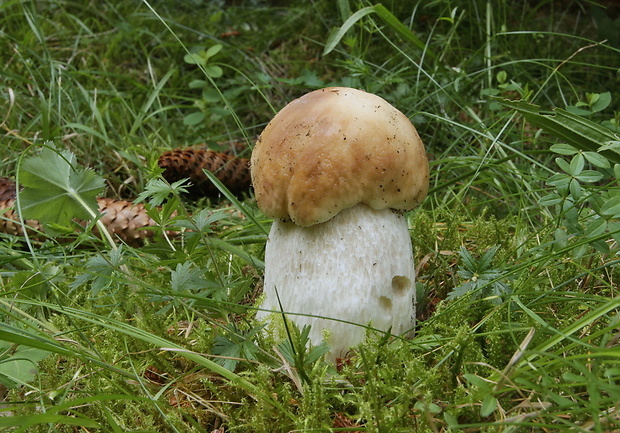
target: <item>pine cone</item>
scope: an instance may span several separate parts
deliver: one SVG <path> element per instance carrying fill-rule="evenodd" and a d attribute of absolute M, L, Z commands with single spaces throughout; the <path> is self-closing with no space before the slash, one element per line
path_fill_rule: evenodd
<path fill-rule="evenodd" d="M 239 158 L 231 154 L 205 149 L 188 148 L 168 151 L 161 155 L 158 162 L 159 167 L 164 169 L 163 176 L 168 182 L 172 183 L 184 178 L 189 178 L 192 184 L 188 191 L 191 197 L 205 196 L 214 198 L 219 196 L 220 192 L 204 174 L 203 169 L 212 173 L 227 187 L 230 192 L 238 196 L 245 192 L 249 191 L 251 183 L 249 164 L 249 160 L 245 158 Z"/>
<path fill-rule="evenodd" d="M 16 236 L 23 236 L 24 232 L 22 226 L 19 221 L 19 218 L 13 208 L 16 199 L 10 199 L 8 200 L 0 200 L 0 233 L 4 233 Z M 38 221 L 32 220 L 26 220 L 25 222 L 29 236 L 36 238 L 42 230 L 42 226 Z M 2 195 L 2 185 L 0 185 L 0 198 Z"/>
<path fill-rule="evenodd" d="M 16 196 L 16 186 L 14 182 L 8 178 L 0 177 L 0 233 L 4 233 L 17 236 L 23 236 L 23 229 L 18 217 L 13 208 Z M 28 230 L 29 236 L 36 236 L 38 231 L 39 233 L 42 228 L 39 222 L 32 220 L 25 221 L 26 226 L 33 230 Z"/>
<path fill-rule="evenodd" d="M 154 232 L 145 228 L 157 225 L 147 214 L 143 204 L 134 204 L 128 201 L 105 198 L 97 198 L 99 212 L 103 214 L 101 221 L 112 235 L 133 246 L 138 246 L 142 244 L 145 238 L 152 237 Z M 0 178 L 0 232 L 17 236 L 23 236 L 23 231 L 16 213 L 13 208 L 15 201 L 15 182 L 5 178 Z M 39 222 L 29 219 L 25 224 L 33 230 L 28 230 L 28 235 L 36 238 L 43 228 Z M 98 233 L 96 225 L 92 232 Z M 174 236 L 175 232 L 168 232 Z M 85 225 L 82 221 L 80 224 Z"/>
<path fill-rule="evenodd" d="M 4 202 L 8 200 L 15 199 L 16 195 L 16 191 L 15 182 L 7 178 L 0 177 L 0 202 Z"/>
<path fill-rule="evenodd" d="M 154 231 L 145 229 L 157 225 L 157 223 L 149 217 L 143 204 L 136 204 L 122 200 L 116 200 L 108 198 L 98 198 L 97 200 L 100 214 L 102 213 L 101 221 L 112 235 L 116 236 L 126 243 L 133 246 L 137 246 L 141 245 L 144 239 L 153 237 Z M 98 232 L 95 227 L 94 232 Z"/>

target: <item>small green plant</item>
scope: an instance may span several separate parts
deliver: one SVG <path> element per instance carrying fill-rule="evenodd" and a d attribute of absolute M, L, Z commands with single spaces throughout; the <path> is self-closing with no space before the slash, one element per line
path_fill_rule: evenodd
<path fill-rule="evenodd" d="M 551 146 L 551 150 L 566 157 L 571 157 L 570 163 L 561 157 L 555 159 L 558 166 L 563 172 L 552 175 L 546 182 L 555 187 L 557 191 L 543 197 L 540 202 L 543 206 L 556 206 L 561 209 L 562 227 L 558 227 L 555 238 L 562 244 L 566 243 L 567 238 L 577 236 L 587 239 L 590 245 L 604 253 L 610 253 L 610 247 L 606 240 L 610 237 L 620 239 L 620 227 L 617 220 L 620 215 L 620 190 L 617 186 L 619 164 L 615 164 L 613 175 L 610 171 L 611 163 L 601 152 L 581 151 L 572 146 L 565 144 Z M 603 189 L 599 186 L 592 187 L 591 185 L 603 181 L 609 186 Z M 585 169 L 586 162 L 592 165 L 595 169 Z"/>
<path fill-rule="evenodd" d="M 216 362 L 231 371 L 235 370 L 240 361 L 247 362 L 257 362 L 260 360 L 264 361 L 266 357 L 261 353 L 261 349 L 257 346 L 256 341 L 258 335 L 262 329 L 262 326 L 253 327 L 245 331 L 241 331 L 235 328 L 234 324 L 222 328 L 224 335 L 217 335 L 214 340 L 213 349 L 213 354 L 217 356 Z"/>
<path fill-rule="evenodd" d="M 460 298 L 466 294 L 470 294 L 472 300 L 482 297 L 489 300 L 495 304 L 499 304 L 505 300 L 507 295 L 511 294 L 511 286 L 505 281 L 507 272 L 493 267 L 493 261 L 500 246 L 495 246 L 487 250 L 477 261 L 473 256 L 466 248 L 462 247 L 459 252 L 461 259 L 461 264 L 457 272 L 459 276 L 468 281 L 453 289 L 448 295 L 448 299 Z"/>
<path fill-rule="evenodd" d="M 312 382 L 309 372 L 314 364 L 329 351 L 329 346 L 324 342 L 316 346 L 312 346 L 309 338 L 310 326 L 306 325 L 300 330 L 296 324 L 283 317 L 284 325 L 286 329 L 287 339 L 277 345 L 280 353 L 289 364 L 294 367 L 304 382 L 308 384 Z"/>
<path fill-rule="evenodd" d="M 190 53 L 184 56 L 184 60 L 187 64 L 199 66 L 209 80 L 199 79 L 192 80 L 189 84 L 190 89 L 196 89 L 201 90 L 202 99 L 194 101 L 199 110 L 188 114 L 184 118 L 184 124 L 189 126 L 196 125 L 204 121 L 210 108 L 220 101 L 221 97 L 217 91 L 212 85 L 212 80 L 222 77 L 223 73 L 223 69 L 212 60 L 223 48 L 222 44 L 217 44 L 208 48 L 202 47 L 197 48 L 194 53 Z"/>
<path fill-rule="evenodd" d="M 0 384 L 8 388 L 19 388 L 33 381 L 39 373 L 38 365 L 42 360 L 51 355 L 51 352 L 28 346 L 29 345 L 10 344 L 5 341 L 0 341 Z"/>
<path fill-rule="evenodd" d="M 86 262 L 84 271 L 76 276 L 75 280 L 70 284 L 71 289 L 71 293 L 80 288 L 85 287 L 89 287 L 90 296 L 94 298 L 102 295 L 109 296 L 113 299 L 118 293 L 125 280 L 123 273 L 123 266 L 127 265 L 128 259 L 122 246 L 118 248 L 112 249 L 105 253 L 100 253 L 89 258 Z"/>
<path fill-rule="evenodd" d="M 612 101 L 612 97 L 610 92 L 606 92 L 602 93 L 586 93 L 586 100 L 578 102 L 574 105 L 567 106 L 567 111 L 582 116 L 588 116 L 602 111 L 608 107 Z"/>
<path fill-rule="evenodd" d="M 70 227 L 74 218 L 95 221 L 98 213 L 96 198 L 103 190 L 104 184 L 103 178 L 95 174 L 92 170 L 79 167 L 74 154 L 69 151 L 57 151 L 50 142 L 41 149 L 41 154 L 27 159 L 22 164 L 18 179 L 24 189 L 19 195 L 19 207 L 24 219 L 39 220 L 50 225 L 58 225 L 62 227 Z"/>

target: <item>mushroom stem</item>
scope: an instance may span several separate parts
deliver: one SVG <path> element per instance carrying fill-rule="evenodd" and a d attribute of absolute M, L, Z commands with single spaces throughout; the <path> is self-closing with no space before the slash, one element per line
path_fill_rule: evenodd
<path fill-rule="evenodd" d="M 274 220 L 265 251 L 265 298 L 261 308 L 276 312 L 271 322 L 278 323 L 277 316 L 280 312 L 280 304 L 287 317 L 300 327 L 311 324 L 310 339 L 315 346 L 327 336 L 331 359 L 344 356 L 350 348 L 364 341 L 366 330 L 365 325 L 397 335 L 411 330 L 415 323 L 415 275 L 412 249 L 406 218 L 393 210 L 375 210 L 363 203 L 341 212 L 328 221 L 308 227 L 301 227 L 291 222 Z M 271 314 L 267 311 L 259 311 L 257 318 L 265 318 Z"/>

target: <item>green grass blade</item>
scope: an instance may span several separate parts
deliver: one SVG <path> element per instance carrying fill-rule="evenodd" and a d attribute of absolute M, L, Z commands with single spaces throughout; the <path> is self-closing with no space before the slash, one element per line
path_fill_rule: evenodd
<path fill-rule="evenodd" d="M 112 318 L 101 316 L 95 313 L 69 307 L 61 307 L 57 305 L 37 302 L 36 305 L 42 305 L 53 311 L 57 311 L 65 315 L 107 328 L 128 336 L 145 342 L 160 348 L 163 350 L 174 352 L 219 375 L 226 379 L 232 384 L 242 388 L 255 398 L 261 400 L 288 415 L 292 419 L 293 415 L 280 404 L 258 387 L 242 377 L 201 355 L 165 339 L 152 334 L 146 331 Z M 24 344 L 31 342 L 38 345 L 38 341 L 29 340 L 24 340 Z M 33 302 L 20 300 L 15 302 L 22 302 L 26 304 L 36 304 Z"/>
<path fill-rule="evenodd" d="M 39 338 L 19 332 L 5 324 L 0 323 L 0 340 L 15 344 L 22 345 L 50 352 L 68 356 L 73 354 L 72 352 L 57 344 L 53 344 L 40 338 Z"/>
<path fill-rule="evenodd" d="M 254 224 L 258 227 L 266 234 L 268 234 L 268 230 L 256 219 L 253 213 L 248 210 L 246 206 L 239 201 L 214 174 L 206 170 L 202 170 L 207 177 L 218 189 L 234 206 L 238 209 Z"/>
<path fill-rule="evenodd" d="M 531 123 L 546 130 L 558 138 L 568 143 L 581 150 L 597 152 L 602 145 L 607 142 L 620 140 L 619 136 L 608 129 L 592 121 L 559 108 L 549 111 L 542 110 L 539 106 L 522 101 L 514 101 L 498 98 L 494 98 L 495 101 L 502 105 L 513 109 L 519 112 Z M 605 152 L 605 156 L 616 163 L 620 163 L 620 155 L 613 152 Z"/>
<path fill-rule="evenodd" d="M 42 413 L 43 414 L 4 417 L 0 417 L 0 428 L 19 427 L 19 429 L 15 432 L 24 432 L 31 427 L 40 424 L 59 424 L 77 426 L 87 428 L 101 429 L 101 425 L 90 419 L 71 417 L 67 416 Z"/>
<path fill-rule="evenodd" d="M 46 413 L 26 415 L 22 416 L 0 417 L 0 428 L 9 427 L 20 427 L 14 432 L 27 432 L 30 427 L 40 424 L 48 424 L 50 423 L 100 429 L 103 427 L 100 424 L 90 419 L 82 417 L 78 417 L 79 413 L 75 413 L 77 416 L 71 416 L 59 415 L 58 412 L 70 411 L 74 408 L 98 403 L 113 402 L 121 400 L 125 400 L 129 403 L 139 401 L 149 401 L 148 398 L 118 394 L 95 394 L 97 395 L 68 400 L 62 403 L 45 407 Z"/>
<path fill-rule="evenodd" d="M 323 52 L 324 56 L 334 50 L 337 45 L 351 28 L 355 24 L 364 17 L 374 13 L 386 24 L 405 40 L 425 52 L 427 57 L 433 60 L 437 57 L 433 51 L 429 49 L 425 43 L 412 33 L 410 29 L 403 24 L 386 8 L 380 4 L 365 7 L 352 14 L 343 24 L 340 28 L 331 34 L 326 42 Z"/>
<path fill-rule="evenodd" d="M 547 339 L 542 343 L 531 349 L 531 354 L 527 355 L 523 357 L 521 363 L 530 363 L 553 347 L 572 335 L 579 330 L 591 325 L 608 313 L 620 307 L 620 297 L 616 297 L 609 300 L 573 322 L 568 326 L 560 330 L 554 330 L 556 334 Z M 525 306 L 516 298 L 516 302 L 536 321 L 544 325 L 547 329 L 551 328 L 537 315 Z"/>

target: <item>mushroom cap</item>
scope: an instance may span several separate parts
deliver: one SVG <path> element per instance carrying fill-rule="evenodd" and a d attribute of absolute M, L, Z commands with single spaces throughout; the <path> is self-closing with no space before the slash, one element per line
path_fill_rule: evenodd
<path fill-rule="evenodd" d="M 429 180 L 428 162 L 423 144 L 415 128 L 407 117 L 379 96 L 352 88 L 332 87 L 310 92 L 286 105 L 269 123 L 260 136 L 254 148 L 251 159 L 252 180 L 258 205 L 265 214 L 274 218 L 293 221 L 297 225 L 305 227 L 329 220 L 342 210 L 363 203 L 376 210 L 393 209 L 406 211 L 415 207 L 426 197 Z"/>

